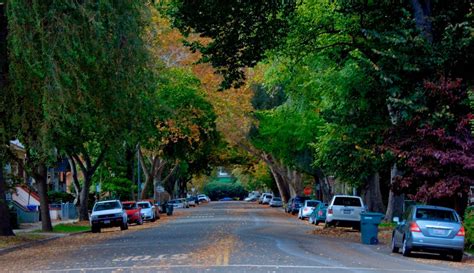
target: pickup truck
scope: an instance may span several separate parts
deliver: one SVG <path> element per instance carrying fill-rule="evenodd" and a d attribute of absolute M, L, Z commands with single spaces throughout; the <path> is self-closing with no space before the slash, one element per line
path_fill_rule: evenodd
<path fill-rule="evenodd" d="M 101 231 L 101 228 L 114 227 L 120 227 L 122 231 L 128 229 L 128 225 L 127 220 L 128 220 L 126 211 L 124 210 L 120 201 L 118 200 L 110 200 L 106 201 L 102 201 L 96 202 L 92 210 L 91 216 L 90 218 L 91 230 L 93 233 L 97 233 Z"/>

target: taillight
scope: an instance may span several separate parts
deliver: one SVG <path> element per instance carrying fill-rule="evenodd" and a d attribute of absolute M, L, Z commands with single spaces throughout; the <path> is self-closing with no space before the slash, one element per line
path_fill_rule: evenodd
<path fill-rule="evenodd" d="M 305 207 L 304 211 L 308 211 L 310 209 L 306 208 Z"/>
<path fill-rule="evenodd" d="M 320 216 L 322 216 L 323 212 L 321 211 L 319 211 L 318 214 Z"/>
<path fill-rule="evenodd" d="M 457 234 L 455 235 L 458 236 L 463 236 L 464 238 L 465 234 L 465 230 L 463 226 L 461 226 L 461 227 Z"/>
<path fill-rule="evenodd" d="M 333 209 L 332 208 L 327 210 L 327 214 L 333 214 Z"/>
<path fill-rule="evenodd" d="M 413 221 L 410 225 L 410 231 L 413 232 L 421 232 L 421 230 L 418 225 L 414 222 Z"/>

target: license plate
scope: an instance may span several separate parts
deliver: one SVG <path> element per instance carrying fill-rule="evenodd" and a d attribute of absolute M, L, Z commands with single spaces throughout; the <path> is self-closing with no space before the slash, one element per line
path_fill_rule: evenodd
<path fill-rule="evenodd" d="M 441 229 L 433 229 L 433 234 L 436 235 L 445 235 L 445 230 Z"/>
<path fill-rule="evenodd" d="M 104 224 L 110 224 L 110 220 L 104 220 Z"/>
<path fill-rule="evenodd" d="M 351 210 L 343 210 L 343 214 L 351 214 Z"/>

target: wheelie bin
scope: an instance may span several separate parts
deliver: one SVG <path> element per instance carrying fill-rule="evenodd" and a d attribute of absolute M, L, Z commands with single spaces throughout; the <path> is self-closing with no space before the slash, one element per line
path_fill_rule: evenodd
<path fill-rule="evenodd" d="M 378 244 L 378 226 L 381 222 L 384 217 L 384 214 L 380 213 L 370 212 L 365 212 L 360 214 L 361 224 L 361 240 L 363 244 L 367 244 L 372 245 Z"/>

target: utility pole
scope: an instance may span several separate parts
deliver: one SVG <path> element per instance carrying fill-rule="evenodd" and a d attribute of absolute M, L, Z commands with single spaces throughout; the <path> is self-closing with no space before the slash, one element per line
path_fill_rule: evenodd
<path fill-rule="evenodd" d="M 141 188 L 140 171 L 140 162 L 139 145 L 137 145 L 137 183 L 138 187 L 137 194 L 137 200 L 139 200 L 141 195 Z"/>

